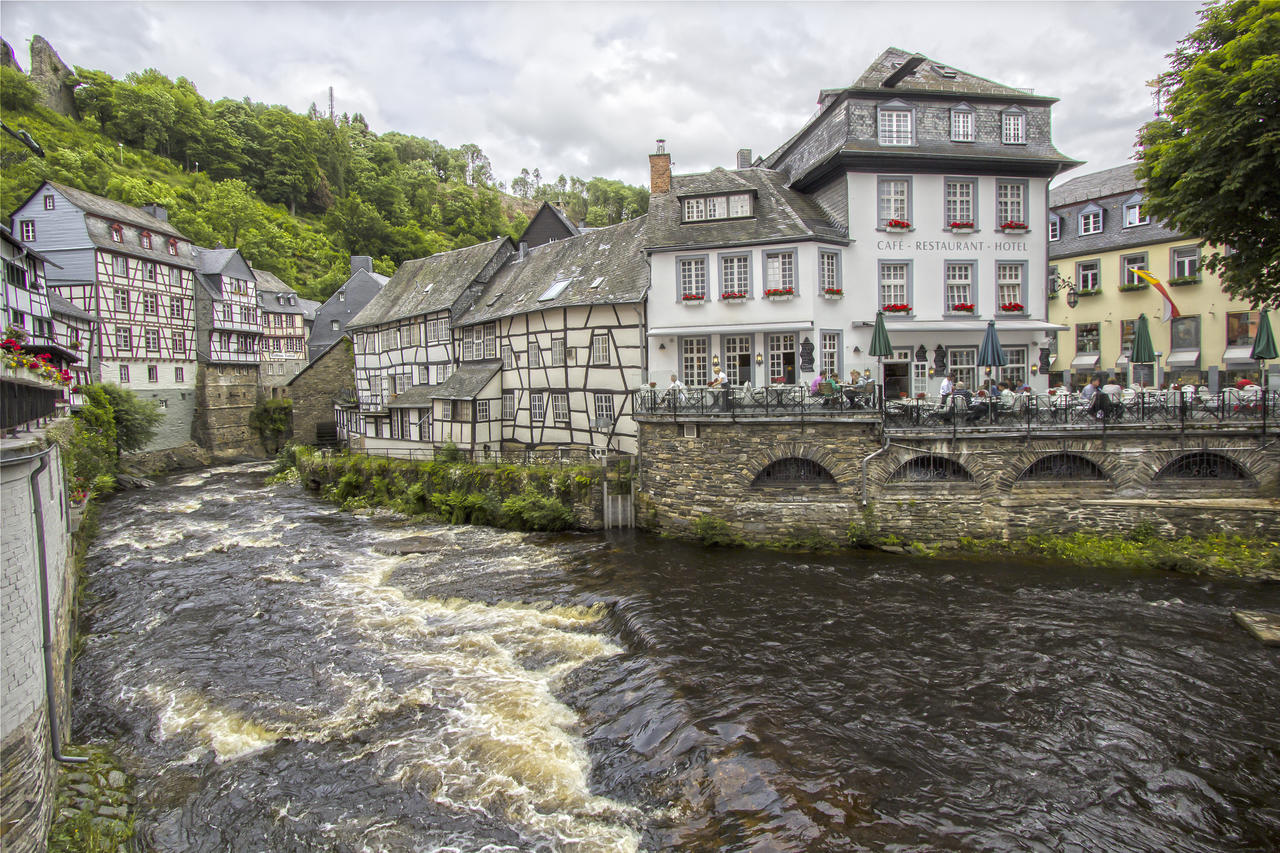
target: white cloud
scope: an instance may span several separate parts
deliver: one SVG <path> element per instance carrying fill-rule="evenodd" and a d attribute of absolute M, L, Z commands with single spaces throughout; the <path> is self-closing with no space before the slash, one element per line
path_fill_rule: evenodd
<path fill-rule="evenodd" d="M 452 147 L 473 141 L 485 150 L 503 181 L 535 165 L 550 179 L 560 173 L 618 178 L 634 184 L 648 183 L 647 156 L 657 137 L 666 137 L 677 172 L 732 165 L 737 148 L 768 154 L 812 115 L 819 89 L 849 85 L 887 45 L 915 50 L 975 74 L 1062 99 L 1055 109 L 1055 140 L 1064 154 L 1089 161 L 1080 173 L 1128 161 L 1137 129 L 1152 114 L 1147 82 L 1167 67 L 1166 55 L 1196 23 L 1197 2 L 1153 3 L 998 2 L 978 3 L 502 3 L 61 3 L 6 1 L 3 34 L 25 67 L 28 41 L 35 32 L 47 37 L 68 64 L 101 69 L 118 76 L 152 66 L 171 77 L 186 76 L 207 98 L 250 98 L 303 111 L 313 102 L 326 109 L 328 86 L 334 86 L 338 112 L 362 113 L 376 132 L 394 130 L 434 138 Z"/>

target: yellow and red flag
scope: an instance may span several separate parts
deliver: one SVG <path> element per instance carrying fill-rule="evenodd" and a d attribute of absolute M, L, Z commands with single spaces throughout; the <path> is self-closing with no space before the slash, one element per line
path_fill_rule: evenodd
<path fill-rule="evenodd" d="M 1163 321 L 1167 323 L 1172 318 L 1180 317 L 1181 315 L 1164 284 L 1146 270 L 1140 269 L 1130 269 L 1133 273 L 1149 283 L 1160 293 L 1164 300 L 1164 308 Z"/>

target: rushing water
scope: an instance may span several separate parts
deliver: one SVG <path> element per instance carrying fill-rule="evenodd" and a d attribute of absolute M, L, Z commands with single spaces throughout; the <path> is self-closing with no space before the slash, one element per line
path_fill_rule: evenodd
<path fill-rule="evenodd" d="M 813 558 L 754 551 L 709 551 L 643 536 L 542 536 L 349 516 L 289 486 L 263 487 L 263 465 L 205 471 L 111 501 L 90 560 L 89 642 L 76 667 L 76 738 L 112 738 L 138 783 L 138 826 L 146 848 L 167 851 L 758 851 L 931 850 L 1162 851 L 1274 850 L 1280 845 L 1280 658 L 1235 627 L 1232 608 L 1280 609 L 1280 586 L 1166 575 L 859 555 Z M 411 538 L 425 552 L 389 557 L 387 545 Z"/>

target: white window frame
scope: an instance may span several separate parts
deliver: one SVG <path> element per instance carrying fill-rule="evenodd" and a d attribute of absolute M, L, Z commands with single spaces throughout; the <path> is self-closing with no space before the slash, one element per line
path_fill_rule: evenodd
<path fill-rule="evenodd" d="M 160 351 L 160 333 L 159 329 L 153 328 L 146 328 L 144 331 L 144 350 L 149 353 Z"/>
<path fill-rule="evenodd" d="M 565 366 L 566 362 L 566 340 L 562 337 L 557 337 L 552 339 L 551 344 L 551 364 L 553 367 L 558 366 Z"/>
<path fill-rule="evenodd" d="M 913 112 L 910 108 L 894 106 L 892 107 L 879 107 L 877 115 L 877 135 L 878 143 L 883 146 L 910 146 L 914 144 L 914 129 Z"/>
<path fill-rule="evenodd" d="M 34 220 L 22 220 L 20 223 L 20 239 L 25 242 L 32 242 L 36 240 L 36 224 Z"/>
<path fill-rule="evenodd" d="M 1001 113 L 1001 139 L 1003 145 L 1025 145 L 1027 141 L 1027 116 L 1025 112 L 1008 110 Z"/>
<path fill-rule="evenodd" d="M 512 346 L 508 344 L 504 344 L 500 349 L 503 369 L 511 370 L 515 368 L 515 359 L 514 350 Z"/>
<path fill-rule="evenodd" d="M 546 415 L 545 396 L 543 392 L 532 392 L 530 395 L 530 412 L 531 424 L 541 424 L 545 422 Z"/>
<path fill-rule="evenodd" d="M 705 385 L 708 380 L 710 341 L 709 337 L 700 336 L 696 337 L 685 337 L 680 340 L 680 353 L 681 379 L 688 385 Z"/>
<path fill-rule="evenodd" d="M 1027 222 L 1026 214 L 1027 208 L 1028 182 L 1020 180 L 997 180 L 996 185 L 997 207 L 997 226 L 1002 226 L 1007 222 L 1021 223 L 1025 227 Z"/>
<path fill-rule="evenodd" d="M 946 178 L 944 182 L 944 227 L 950 229 L 953 222 L 970 222 L 977 226 L 977 183 L 975 179 L 967 178 Z"/>
<path fill-rule="evenodd" d="M 477 400 L 475 404 L 476 410 L 476 420 L 479 422 L 487 422 L 491 420 L 491 406 L 489 400 Z"/>
<path fill-rule="evenodd" d="M 609 336 L 604 333 L 593 333 L 591 340 L 591 365 L 607 365 L 611 364 L 609 342 Z"/>
<path fill-rule="evenodd" d="M 878 226 L 883 229 L 888 221 L 899 220 L 911 223 L 911 198 L 912 182 L 910 176 L 882 176 L 878 178 L 877 194 Z"/>
<path fill-rule="evenodd" d="M 954 142 L 972 142 L 976 140 L 975 129 L 976 124 L 974 111 L 966 105 L 961 105 L 950 109 L 950 139 Z"/>
<path fill-rule="evenodd" d="M 1078 219 L 1078 232 L 1080 236 L 1085 236 L 1100 233 L 1104 230 L 1104 211 L 1100 208 L 1094 209 L 1087 209 L 1080 212 Z"/>
<path fill-rule="evenodd" d="M 570 418 L 569 405 L 569 397 L 567 392 L 551 392 L 551 404 L 552 418 L 553 422 L 567 424 Z"/>
<path fill-rule="evenodd" d="M 819 250 L 819 269 L 818 284 L 820 293 L 825 293 L 829 290 L 842 291 L 841 256 L 839 252 L 827 250 Z"/>
<path fill-rule="evenodd" d="M 740 293 L 745 294 L 745 298 L 751 298 L 751 255 L 746 253 L 719 254 L 720 290 L 720 297 L 723 298 L 726 293 Z"/>
<path fill-rule="evenodd" d="M 881 261 L 878 266 L 878 285 L 879 307 L 892 304 L 901 304 L 912 305 L 911 298 L 911 262 L 903 260 L 897 261 Z"/>
<path fill-rule="evenodd" d="M 1144 271 L 1149 271 L 1148 256 L 1146 252 L 1141 253 L 1133 253 L 1121 256 L 1120 260 L 1121 274 L 1121 284 L 1130 286 L 1145 283 L 1145 279 L 1142 279 L 1133 273 L 1133 269 L 1140 269 Z"/>
<path fill-rule="evenodd" d="M 765 291 L 790 289 L 792 293 L 796 293 L 796 250 L 767 251 L 764 255 L 765 280 L 764 285 Z"/>
<path fill-rule="evenodd" d="M 615 414 L 614 399 L 612 394 L 604 393 L 595 393 L 593 403 L 597 424 L 612 423 L 615 419 Z"/>
<path fill-rule="evenodd" d="M 996 265 L 996 307 L 998 313 L 1006 313 L 1021 314 L 1027 312 L 1026 302 L 1027 264 L 1023 261 L 998 261 Z M 1022 311 L 1005 312 L 1000 306 L 1011 303 L 1017 303 L 1023 306 Z"/>
<path fill-rule="evenodd" d="M 1100 289 L 1100 260 L 1090 260 L 1088 261 L 1080 261 L 1076 263 L 1076 279 L 1078 292 L 1094 292 Z"/>
<path fill-rule="evenodd" d="M 513 391 L 505 391 L 502 395 L 502 419 L 507 422 L 515 419 L 515 395 Z"/>
<path fill-rule="evenodd" d="M 1047 221 L 1048 233 L 1048 239 L 1050 242 L 1059 241 L 1061 234 L 1061 218 L 1054 214 L 1050 214 Z"/>
<path fill-rule="evenodd" d="M 945 261 L 944 266 L 946 303 L 943 309 L 947 312 L 953 312 L 953 306 L 957 304 L 974 304 L 976 314 L 976 303 L 974 299 L 974 284 L 976 263 L 972 261 Z"/>
<path fill-rule="evenodd" d="M 1200 277 L 1200 250 L 1198 246 L 1184 246 L 1171 248 L 1171 267 L 1172 273 L 1171 278 Z M 1185 269 L 1189 261 L 1192 268 Z"/>
<path fill-rule="evenodd" d="M 677 272 L 677 302 L 703 300 L 707 299 L 707 256 L 682 257 L 676 258 Z"/>
<path fill-rule="evenodd" d="M 1123 207 L 1123 213 L 1122 228 L 1129 228 L 1149 224 L 1149 216 L 1145 215 L 1144 204 L 1140 201 L 1134 201 L 1125 204 Z"/>

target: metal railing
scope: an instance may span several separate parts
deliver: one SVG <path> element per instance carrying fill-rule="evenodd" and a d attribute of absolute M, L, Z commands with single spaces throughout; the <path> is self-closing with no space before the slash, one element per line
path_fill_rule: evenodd
<path fill-rule="evenodd" d="M 59 404 L 63 399 L 62 389 L 0 379 L 0 428 L 7 431 L 26 425 L 40 425 L 57 414 Z"/>
<path fill-rule="evenodd" d="M 586 464 L 599 464 L 599 458 L 588 449 L 578 448 L 527 450 L 485 450 L 481 448 L 353 448 L 349 452 L 370 456 L 417 461 L 431 461 L 442 460 L 480 464 L 497 464 L 563 466 L 578 466 Z"/>
<path fill-rule="evenodd" d="M 993 428 L 1035 430 L 1077 429 L 1100 430 L 1134 424 L 1185 428 L 1229 424 L 1265 424 L 1267 433 L 1280 432 L 1280 391 L 1226 389 L 1217 393 L 1125 390 L 1097 404 L 1076 394 L 1015 394 L 1011 402 L 998 396 L 906 397 L 886 399 L 874 387 L 839 386 L 835 393 L 814 393 L 806 386 L 787 385 L 762 388 L 725 388 L 643 389 L 635 393 L 634 410 L 637 415 L 663 415 L 707 417 L 792 416 L 808 419 L 862 414 L 882 421 L 885 430 L 950 431 Z"/>

